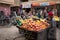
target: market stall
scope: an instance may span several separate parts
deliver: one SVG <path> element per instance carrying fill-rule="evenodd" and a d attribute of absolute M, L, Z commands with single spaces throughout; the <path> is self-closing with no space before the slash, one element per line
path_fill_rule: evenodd
<path fill-rule="evenodd" d="M 44 21 L 46 20 L 39 19 L 32 18 L 28 19 L 22 20 L 20 18 L 20 26 L 18 26 L 16 27 L 20 30 L 23 30 L 26 40 L 47 40 L 47 33 L 46 29 L 49 28 L 49 24 L 46 22 Z"/>

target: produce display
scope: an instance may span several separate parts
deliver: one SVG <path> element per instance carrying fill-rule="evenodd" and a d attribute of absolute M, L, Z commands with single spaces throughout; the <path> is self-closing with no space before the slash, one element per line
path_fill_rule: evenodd
<path fill-rule="evenodd" d="M 38 31 L 48 28 L 49 24 L 47 22 L 40 20 L 34 20 L 31 18 L 32 19 L 27 19 L 23 21 L 23 25 L 19 27 L 23 28 L 27 30 L 34 31 Z"/>
<path fill-rule="evenodd" d="M 58 16 L 54 16 L 53 19 L 56 21 L 60 21 L 59 17 Z"/>

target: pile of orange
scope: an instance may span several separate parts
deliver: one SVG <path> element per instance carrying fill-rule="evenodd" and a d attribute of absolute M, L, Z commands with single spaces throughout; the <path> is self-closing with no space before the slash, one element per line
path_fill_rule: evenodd
<path fill-rule="evenodd" d="M 36 21 L 30 20 L 26 20 L 29 22 L 23 23 L 24 24 L 20 27 L 31 31 L 38 31 L 48 28 L 49 24 L 46 22 L 41 21 L 37 20 Z"/>

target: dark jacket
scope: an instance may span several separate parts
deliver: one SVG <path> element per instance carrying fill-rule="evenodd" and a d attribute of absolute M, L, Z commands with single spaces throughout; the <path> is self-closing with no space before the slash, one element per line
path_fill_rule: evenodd
<path fill-rule="evenodd" d="M 48 38 L 51 39 L 55 39 L 56 37 L 56 23 L 53 19 L 49 21 L 50 27 L 47 31 L 48 35 Z"/>

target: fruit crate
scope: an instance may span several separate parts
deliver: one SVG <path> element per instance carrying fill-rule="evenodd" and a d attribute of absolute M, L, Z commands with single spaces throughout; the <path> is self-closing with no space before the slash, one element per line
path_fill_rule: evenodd
<path fill-rule="evenodd" d="M 20 30 L 24 30 L 24 34 L 26 39 L 24 40 L 47 40 L 47 32 L 45 28 L 44 30 L 37 32 L 28 30 L 21 28 L 18 29 Z M 20 31 L 19 30 L 19 32 L 20 32 Z"/>

